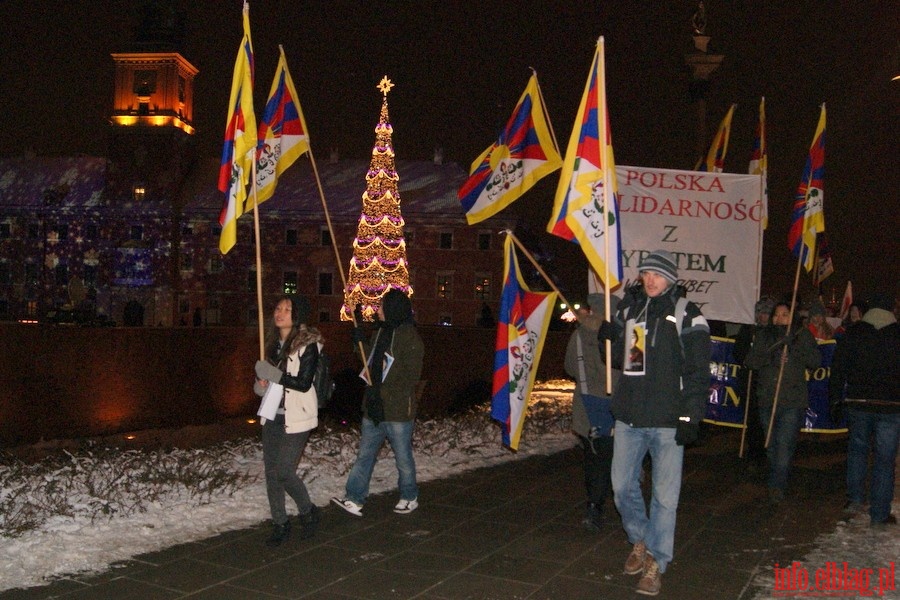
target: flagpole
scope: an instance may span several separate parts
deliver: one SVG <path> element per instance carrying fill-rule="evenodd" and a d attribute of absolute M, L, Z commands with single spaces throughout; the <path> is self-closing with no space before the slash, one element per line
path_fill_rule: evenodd
<path fill-rule="evenodd" d="M 328 208 L 316 163 L 310 143 L 309 151 L 308 151 L 312 168 L 314 174 L 322 205 L 338 268 L 342 282 L 342 289 L 346 291 L 347 285 L 346 276 L 343 270 L 343 263 L 341 259 Z M 367 380 L 371 382 L 371 377 L 369 371 L 368 362 L 362 341 L 360 339 L 357 343 Z M 355 310 L 349 310 L 355 327 L 359 326 L 356 320 Z"/>
<path fill-rule="evenodd" d="M 739 458 L 743 458 L 744 454 L 746 436 L 747 432 L 751 391 L 752 381 L 752 369 L 748 374 L 747 383 L 745 391 L 745 404 L 743 420 L 743 426 L 739 450 Z"/>
<path fill-rule="evenodd" d="M 264 316 L 262 284 L 261 241 L 258 206 L 257 182 L 257 163 L 254 151 L 254 159 L 252 163 L 251 195 L 253 204 L 255 247 L 257 301 L 258 315 L 258 328 L 259 340 L 260 360 L 265 360 L 264 323 Z"/>
<path fill-rule="evenodd" d="M 609 213 L 610 189 L 609 158 L 606 153 L 608 131 L 607 122 L 608 108 L 606 103 L 605 82 L 605 42 L 604 37 L 600 36 L 597 43 L 598 47 L 598 62 L 599 80 L 597 88 L 598 100 L 598 106 L 604 113 L 598 115 L 598 155 L 602 157 L 603 181 L 603 203 L 602 210 L 604 245 L 605 249 L 604 258 L 604 280 L 603 278 L 605 321 L 611 321 L 610 277 L 609 264 L 610 260 L 609 223 L 608 217 Z M 607 396 L 612 394 L 612 375 L 611 360 L 605 360 L 605 387 Z M 606 357 L 612 357 L 611 339 L 604 340 Z"/>
<path fill-rule="evenodd" d="M 571 306 L 560 290 L 556 286 L 543 270 L 533 257 L 517 238 L 510 229 L 506 229 L 501 232 L 509 236 L 515 244 L 523 253 L 545 280 L 551 288 L 567 306 Z"/>

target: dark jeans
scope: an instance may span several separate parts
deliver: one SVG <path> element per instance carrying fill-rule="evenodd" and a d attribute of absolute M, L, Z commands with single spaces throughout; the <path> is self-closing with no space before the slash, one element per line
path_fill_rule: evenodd
<path fill-rule="evenodd" d="M 777 410 L 767 451 L 767 455 L 769 467 L 768 487 L 784 491 L 787 485 L 791 464 L 795 450 L 800 428 L 805 412 L 804 408 L 786 408 L 780 405 Z M 760 422 L 764 431 L 768 431 L 769 422 L 772 412 L 772 406 L 761 406 L 759 410 Z"/>
<path fill-rule="evenodd" d="M 268 421 L 263 425 L 262 438 L 263 455 L 267 494 L 272 518 L 274 524 L 281 525 L 288 521 L 286 510 L 286 492 L 295 501 L 299 514 L 306 514 L 313 508 L 307 489 L 297 473 L 299 461 L 310 435 L 310 431 L 292 434 L 286 434 L 284 415 L 279 413 L 274 421 Z"/>
<path fill-rule="evenodd" d="M 603 436 L 590 439 L 579 436 L 583 447 L 584 478 L 588 502 L 595 504 L 598 509 L 602 509 L 606 499 L 612 496 L 611 471 L 614 441 L 612 436 Z"/>
<path fill-rule="evenodd" d="M 900 413 L 889 414 L 863 411 L 848 407 L 846 411 L 849 434 L 847 462 L 847 487 L 848 499 L 852 502 L 863 504 L 866 498 L 865 482 L 869 469 L 869 458 L 870 450 L 875 451 L 871 469 L 870 490 L 870 507 L 869 511 L 872 522 L 884 522 L 890 514 L 894 491 L 895 464 L 900 436 Z"/>

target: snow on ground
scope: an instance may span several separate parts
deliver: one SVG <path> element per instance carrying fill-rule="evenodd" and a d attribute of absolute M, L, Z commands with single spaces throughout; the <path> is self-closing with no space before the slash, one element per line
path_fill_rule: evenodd
<path fill-rule="evenodd" d="M 233 449 L 233 469 L 253 475 L 256 481 L 237 490 L 231 496 L 221 495 L 202 505 L 182 492 L 166 495 L 143 512 L 128 516 L 92 520 L 90 516 L 54 517 L 18 538 L 0 537 L 0 590 L 41 585 L 62 574 L 102 572 L 112 564 L 139 555 L 210 537 L 226 531 L 253 527 L 269 518 L 262 468 L 261 446 L 255 440 Z M 418 478 L 421 482 L 448 477 L 473 469 L 536 455 L 548 455 L 572 447 L 576 440 L 569 432 L 571 404 L 571 384 L 550 381 L 535 390 L 518 454 L 501 447 L 498 428 L 491 422 L 486 411 L 454 419 L 418 422 L 414 441 Z M 799 561 L 811 570 L 838 559 L 853 567 L 888 567 L 900 557 L 900 535 L 897 528 L 877 529 L 868 527 L 868 515 L 859 515 L 817 539 L 816 548 Z M 357 433 L 320 430 L 312 437 L 299 467 L 314 503 L 326 506 L 331 496 L 342 495 L 346 477 L 357 452 Z M 387 444 L 372 476 L 371 493 L 376 494 L 396 488 L 396 474 Z M 773 595 L 773 571 L 770 566 L 759 573 L 752 585 L 755 600 L 777 597 Z M 894 591 L 879 597 L 900 597 Z M 869 585 L 878 598 L 875 580 Z"/>
<path fill-rule="evenodd" d="M 264 482 L 261 444 L 253 441 L 232 449 L 234 470 L 255 476 L 255 482 L 238 489 L 231 495 L 215 496 L 209 503 L 201 504 L 184 493 L 164 494 L 162 500 L 151 504 L 145 512 L 110 518 L 91 519 L 90 513 L 73 517 L 51 517 L 39 527 L 16 538 L 0 537 L 0 591 L 16 587 L 34 587 L 64 574 L 102 572 L 112 564 L 139 555 L 207 538 L 223 532 L 256 526 L 270 517 Z M 486 410 L 459 418 L 418 422 L 414 438 L 417 478 L 421 482 L 444 478 L 470 470 L 536 455 L 549 455 L 574 446 L 576 439 L 569 431 L 571 404 L 571 383 L 549 382 L 533 394 L 530 412 L 518 451 L 514 453 L 501 446 L 498 426 L 492 423 Z M 356 456 L 358 432 L 324 431 L 320 429 L 310 439 L 299 468 L 314 503 L 325 507 L 333 496 L 342 496 L 347 474 Z M 370 494 L 376 494 L 396 488 L 396 471 L 386 443 L 371 479 Z M 287 509 L 296 509 L 289 500 Z"/>

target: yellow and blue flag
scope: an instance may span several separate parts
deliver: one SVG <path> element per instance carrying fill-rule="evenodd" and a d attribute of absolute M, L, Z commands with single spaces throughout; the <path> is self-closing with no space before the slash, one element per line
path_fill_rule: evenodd
<path fill-rule="evenodd" d="M 223 150 L 218 185 L 218 189 L 225 194 L 225 201 L 219 219 L 222 230 L 219 244 L 220 250 L 224 255 L 235 245 L 237 237 L 237 219 L 243 214 L 247 195 L 247 186 L 255 157 L 257 129 L 253 103 L 254 62 L 249 19 L 249 4 L 245 1 L 243 7 L 243 37 L 238 52 L 234 72 L 227 117 Z"/>
<path fill-rule="evenodd" d="M 732 104 L 722 121 L 712 142 L 705 159 L 699 159 L 695 167 L 695 171 L 708 172 L 714 172 L 718 173 L 723 171 L 725 158 L 727 152 L 730 135 L 730 128 L 736 104 Z"/>
<path fill-rule="evenodd" d="M 597 48 L 568 146 L 555 198 L 553 213 L 547 227 L 548 232 L 580 245 L 590 264 L 607 289 L 614 289 L 623 278 L 621 255 L 621 240 L 615 168 L 605 87 L 604 41 L 602 37 L 598 40 Z"/>
<path fill-rule="evenodd" d="M 279 176 L 310 148 L 309 139 L 305 122 L 299 103 L 297 92 L 290 74 L 283 48 L 279 46 L 280 56 L 275 75 L 259 128 L 257 151 L 257 202 L 261 203 L 273 196 Z"/>
<path fill-rule="evenodd" d="M 826 111 L 824 103 L 821 108 L 820 117 L 795 196 L 788 236 L 788 246 L 794 256 L 800 260 L 807 272 L 811 271 L 816 261 L 816 243 L 818 234 L 825 231 L 824 211 L 823 207 L 824 193 L 825 130 L 826 120 Z"/>
<path fill-rule="evenodd" d="M 546 333 L 554 308 L 557 292 L 532 292 L 521 278 L 512 237 L 507 235 L 504 245 L 504 282 L 501 297 L 496 340 L 491 413 L 492 418 L 500 422 L 502 431 L 502 443 L 513 450 L 517 450 L 524 422 L 528 399 L 533 387 Z"/>
<path fill-rule="evenodd" d="M 562 161 L 549 129 L 536 74 L 532 74 L 527 86 L 504 129 L 500 133 L 498 141 L 485 150 L 471 165 L 469 178 L 458 191 L 458 196 L 470 226 L 494 215 L 520 197 L 544 176 L 560 168 Z"/>

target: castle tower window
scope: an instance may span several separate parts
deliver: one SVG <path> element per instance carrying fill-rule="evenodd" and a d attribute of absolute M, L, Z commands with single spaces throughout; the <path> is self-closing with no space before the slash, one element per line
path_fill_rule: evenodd
<path fill-rule="evenodd" d="M 146 191 L 145 187 L 141 184 L 136 184 L 133 188 L 133 198 L 135 202 L 141 202 L 145 199 Z"/>

